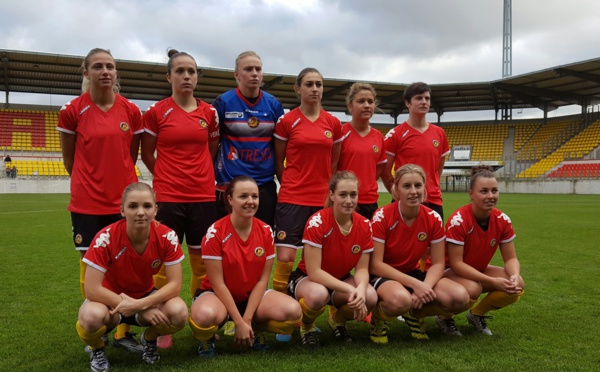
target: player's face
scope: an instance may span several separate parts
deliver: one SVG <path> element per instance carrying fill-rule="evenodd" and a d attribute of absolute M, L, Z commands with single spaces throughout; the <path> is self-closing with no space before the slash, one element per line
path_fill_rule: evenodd
<path fill-rule="evenodd" d="M 262 63 L 258 57 L 254 56 L 246 56 L 239 61 L 237 69 L 234 74 L 235 77 L 243 93 L 257 93 L 262 83 L 263 78 Z"/>
<path fill-rule="evenodd" d="M 425 115 L 429 112 L 431 101 L 430 92 L 424 92 L 416 95 L 411 98 L 410 102 L 406 101 L 405 102 L 410 114 L 414 114 Z"/>
<path fill-rule="evenodd" d="M 358 186 L 356 181 L 350 180 L 342 180 L 337 183 L 337 186 L 335 192 L 330 192 L 330 196 L 335 213 L 336 212 L 342 214 L 351 214 L 355 210 L 357 205 L 358 191 Z"/>
<path fill-rule="evenodd" d="M 302 80 L 301 85 L 296 87 L 296 91 L 299 96 L 302 103 L 313 104 L 320 103 L 322 97 L 323 91 L 323 81 L 321 75 L 315 72 L 308 72 Z"/>
<path fill-rule="evenodd" d="M 492 209 L 496 207 L 499 197 L 499 193 L 498 184 L 496 178 L 490 177 L 478 177 L 473 187 L 469 192 L 474 209 L 484 212 L 491 212 Z"/>
<path fill-rule="evenodd" d="M 348 106 L 349 111 L 352 116 L 353 120 L 370 120 L 374 113 L 375 107 L 375 98 L 372 92 L 368 90 L 360 90 L 354 97 L 352 101 Z"/>
<path fill-rule="evenodd" d="M 116 64 L 113 58 L 108 53 L 98 52 L 89 57 L 88 69 L 84 72 L 84 76 L 88 78 L 90 82 L 90 89 L 111 89 L 116 82 L 117 75 Z"/>
<path fill-rule="evenodd" d="M 128 226 L 140 227 L 143 228 L 148 227 L 155 217 L 157 212 L 157 206 L 150 191 L 138 190 L 133 190 L 128 193 L 122 206 L 121 207 L 121 214 L 126 220 Z"/>
<path fill-rule="evenodd" d="M 236 182 L 232 195 L 227 197 L 232 209 L 232 214 L 243 217 L 249 218 L 254 216 L 259 206 L 259 193 L 257 185 L 253 182 L 249 181 Z"/>
<path fill-rule="evenodd" d="M 189 56 L 182 55 L 172 60 L 172 68 L 169 74 L 167 74 L 167 79 L 172 86 L 173 92 L 176 94 L 193 94 L 197 84 L 197 67 L 195 61 Z"/>
<path fill-rule="evenodd" d="M 411 172 L 403 175 L 395 186 L 397 200 L 399 200 L 402 205 L 413 207 L 419 206 L 423 200 L 425 185 L 422 178 L 419 174 Z"/>

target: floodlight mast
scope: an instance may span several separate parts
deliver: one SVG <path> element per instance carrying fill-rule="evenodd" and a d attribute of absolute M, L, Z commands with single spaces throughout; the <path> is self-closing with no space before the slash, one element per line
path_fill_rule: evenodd
<path fill-rule="evenodd" d="M 503 15 L 503 40 L 502 79 L 512 76 L 512 4 L 512 0 L 504 0 Z M 503 111 L 502 116 L 503 120 L 510 120 L 512 117 L 512 106 L 510 102 L 503 103 Z"/>

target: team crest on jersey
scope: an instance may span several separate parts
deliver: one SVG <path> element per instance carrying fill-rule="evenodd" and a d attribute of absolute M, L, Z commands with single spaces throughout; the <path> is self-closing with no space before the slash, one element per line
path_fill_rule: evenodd
<path fill-rule="evenodd" d="M 496 246 L 497 242 L 497 241 L 496 239 L 492 239 L 490 242 L 490 247 L 492 247 Z"/>
<path fill-rule="evenodd" d="M 75 237 L 75 243 L 77 244 L 81 244 L 83 240 L 83 238 L 81 234 L 77 234 Z"/>
<path fill-rule="evenodd" d="M 208 124 L 205 120 L 201 119 L 200 118 L 199 125 L 203 128 L 207 128 L 208 126 Z"/>
<path fill-rule="evenodd" d="M 152 268 L 155 269 L 161 266 L 162 263 L 161 260 L 157 260 L 159 259 L 155 260 L 154 260 L 151 265 Z"/>
<path fill-rule="evenodd" d="M 358 245 L 353 245 L 351 249 L 351 250 L 353 254 L 357 254 L 360 253 L 361 249 L 362 248 Z"/>
<path fill-rule="evenodd" d="M 378 146 L 374 145 L 373 144 L 373 150 L 375 154 L 376 152 L 376 154 L 380 152 L 378 151 L 380 151 Z"/>
<path fill-rule="evenodd" d="M 254 252 L 257 257 L 261 257 L 263 256 L 265 252 L 264 248 L 260 247 L 256 247 L 254 251 Z"/>
<path fill-rule="evenodd" d="M 248 126 L 251 128 L 255 128 L 259 126 L 260 120 L 257 118 L 253 116 L 248 119 Z"/>
<path fill-rule="evenodd" d="M 286 237 L 287 235 L 285 231 L 279 231 L 277 234 L 277 238 L 279 241 L 283 241 Z"/>
<path fill-rule="evenodd" d="M 120 128 L 123 132 L 127 132 L 129 129 L 129 124 L 125 122 L 121 122 L 119 126 Z"/>
<path fill-rule="evenodd" d="M 433 146 L 437 148 L 437 146 L 438 148 L 440 144 L 439 141 L 435 140 L 432 141 Z"/>
<path fill-rule="evenodd" d="M 417 235 L 417 239 L 422 242 L 423 240 L 424 242 L 427 238 L 427 234 L 425 232 L 421 232 Z"/>
<path fill-rule="evenodd" d="M 324 132 L 325 137 L 327 137 L 329 139 L 333 137 L 333 136 L 332 132 L 327 130 L 327 131 Z"/>

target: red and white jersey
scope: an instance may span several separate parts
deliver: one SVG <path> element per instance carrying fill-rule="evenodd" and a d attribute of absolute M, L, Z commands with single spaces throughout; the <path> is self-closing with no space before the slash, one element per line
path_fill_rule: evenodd
<path fill-rule="evenodd" d="M 427 202 L 442 205 L 442 194 L 440 186 L 440 178 L 438 169 L 444 157 L 450 153 L 449 145 L 445 132 L 441 127 L 431 124 L 426 131 L 422 133 L 414 129 L 406 121 L 388 132 L 384 139 L 386 152 L 389 156 L 394 156 L 395 170 L 405 164 L 411 163 L 421 166 L 425 171 L 427 180 L 426 181 Z"/>
<path fill-rule="evenodd" d="M 342 279 L 349 274 L 352 269 L 356 266 L 363 253 L 371 253 L 373 250 L 373 244 L 371 232 L 371 228 L 369 220 L 357 213 L 353 211 L 353 223 L 351 232 L 346 237 L 342 234 L 333 214 L 333 209 L 330 207 L 313 214 L 307 222 L 305 228 L 302 242 L 317 248 L 320 248 L 322 252 L 321 269 L 338 279 Z M 298 266 L 302 272 L 307 273 L 304 255 Z"/>
<path fill-rule="evenodd" d="M 108 112 L 102 111 L 92 100 L 89 93 L 85 93 L 63 106 L 60 111 L 57 130 L 75 136 L 75 149 L 74 160 L 71 176 L 71 197 L 68 209 L 76 213 L 95 215 L 116 214 L 120 212 L 121 198 L 122 193 L 126 186 L 138 180 L 136 174 L 130 151 L 133 136 L 143 132 L 140 109 L 133 103 L 117 94 L 113 105 Z"/>
<path fill-rule="evenodd" d="M 238 234 L 232 224 L 229 215 L 211 225 L 208 229 L 202 244 L 202 259 L 207 260 L 221 260 L 224 281 L 235 302 L 242 302 L 248 299 L 254 287 L 260 278 L 265 267 L 266 261 L 275 258 L 273 233 L 271 227 L 256 218 L 252 218 L 252 230 L 247 240 L 243 241 Z M 201 290 L 209 290 L 213 289 L 208 274 L 203 280 L 200 286 Z"/>
<path fill-rule="evenodd" d="M 219 141 L 219 125 L 216 110 L 210 105 L 197 99 L 198 106 L 193 112 L 186 112 L 169 97 L 151 106 L 143 115 L 144 131 L 156 137 L 156 160 L 154 170 L 153 186 L 158 202 L 210 202 L 215 201 L 215 179 L 213 163 L 209 149 L 209 142 Z"/>
<path fill-rule="evenodd" d="M 363 137 L 353 129 L 350 123 L 345 123 L 342 127 L 342 141 L 340 158 L 338 166 L 338 170 L 351 170 L 357 177 L 359 182 L 358 199 L 358 203 L 363 204 L 372 204 L 377 203 L 379 195 L 376 170 L 378 165 L 386 163 L 387 159 L 384 149 L 384 142 L 382 134 L 376 129 L 371 127 L 369 133 Z"/>
<path fill-rule="evenodd" d="M 489 219 L 487 231 L 484 231 L 476 221 L 471 204 L 468 204 L 454 211 L 446 223 L 447 237 L 447 242 L 463 246 L 463 261 L 474 268 L 482 272 L 486 269 L 500 244 L 510 242 L 517 236 L 514 232 L 510 218 L 506 214 L 495 208 L 492 211 Z"/>
<path fill-rule="evenodd" d="M 126 231 L 126 220 L 123 219 L 101 230 L 94 238 L 83 260 L 87 265 L 99 270 L 105 274 L 103 279 L 102 286 L 117 294 L 124 293 L 133 298 L 141 298 L 154 288 L 153 276 L 157 273 L 163 264 L 167 266 L 180 263 L 184 258 L 177 235 L 172 229 L 155 221 L 151 225 L 150 234 L 146 248 L 143 254 L 139 255 L 132 246 Z"/>
<path fill-rule="evenodd" d="M 372 218 L 373 240 L 385 244 L 383 262 L 393 267 L 400 272 L 407 273 L 417 268 L 420 259 L 431 244 L 444 241 L 445 237 L 443 222 L 440 215 L 433 210 L 423 205 L 420 206 L 419 213 L 410 227 L 403 221 L 400 211 L 400 205 L 398 201 L 377 209 Z"/>
<path fill-rule="evenodd" d="M 323 206 L 328 192 L 328 184 L 331 173 L 332 150 L 334 143 L 341 142 L 341 123 L 337 118 L 322 109 L 318 119 L 314 123 L 306 118 L 298 107 L 282 116 L 277 123 L 274 133 L 275 138 L 287 142 L 285 156 L 286 166 L 283 171 L 280 190 L 278 196 L 278 202 L 306 206 Z"/>

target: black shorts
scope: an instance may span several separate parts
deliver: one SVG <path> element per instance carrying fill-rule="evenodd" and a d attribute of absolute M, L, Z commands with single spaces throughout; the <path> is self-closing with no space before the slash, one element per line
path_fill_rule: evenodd
<path fill-rule="evenodd" d="M 274 229 L 275 211 L 277 200 L 277 187 L 275 181 L 271 181 L 259 186 L 259 206 L 257 211 L 255 217 L 268 224 Z M 216 191 L 217 203 L 217 218 L 219 219 L 224 217 L 228 214 L 225 208 L 226 199 L 224 192 L 217 189 Z"/>
<path fill-rule="evenodd" d="M 377 203 L 369 204 L 361 204 L 359 203 L 356 208 L 356 212 L 368 219 L 371 220 L 373 215 L 377 209 L 378 208 L 378 204 Z"/>
<path fill-rule="evenodd" d="M 392 279 L 384 278 L 383 277 L 371 276 L 370 279 L 370 283 L 374 288 L 376 290 L 384 283 L 391 280 L 393 281 Z M 418 269 L 411 271 L 405 274 L 422 281 L 424 281 L 426 277 L 427 273 L 422 271 Z M 408 292 L 412 294 L 414 292 L 412 288 L 404 286 L 408 291 Z"/>
<path fill-rule="evenodd" d="M 120 214 L 98 215 L 83 214 L 71 212 L 72 227 L 73 235 L 73 240 L 76 250 L 85 251 L 88 249 L 97 233 L 101 230 L 109 225 L 118 221 L 124 217 Z"/>
<path fill-rule="evenodd" d="M 427 202 L 423 202 L 425 203 L 421 203 L 424 205 L 435 211 L 441 216 L 443 222 L 444 218 L 443 207 L 444 206 Z"/>
<path fill-rule="evenodd" d="M 175 231 L 179 238 L 180 244 L 183 244 L 184 235 L 189 249 L 200 249 L 202 240 L 208 228 L 212 224 L 216 221 L 216 213 L 215 202 L 182 203 L 160 202 L 158 205 L 158 210 L 156 220 L 167 226 Z"/>
<path fill-rule="evenodd" d="M 294 298 L 294 299 L 298 300 L 296 293 L 297 287 L 300 282 L 306 278 L 308 278 L 308 276 L 298 268 L 292 272 L 289 278 L 287 288 L 288 294 Z M 330 297 L 330 305 L 334 306 L 333 302 L 333 298 L 335 291 L 326 287 Z M 349 273 L 341 279 L 339 280 L 344 281 L 353 276 Z"/>
<path fill-rule="evenodd" d="M 283 203 L 277 203 L 275 217 L 275 245 L 298 249 L 303 248 L 302 239 L 305 226 L 310 216 L 322 209 L 322 207 L 306 206 L 301 206 L 293 204 Z"/>

